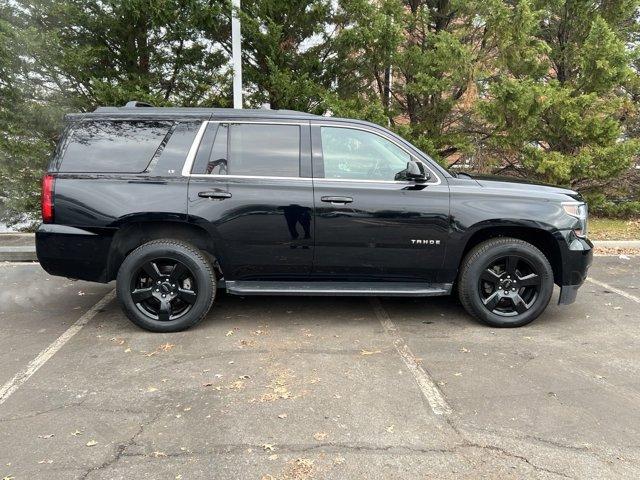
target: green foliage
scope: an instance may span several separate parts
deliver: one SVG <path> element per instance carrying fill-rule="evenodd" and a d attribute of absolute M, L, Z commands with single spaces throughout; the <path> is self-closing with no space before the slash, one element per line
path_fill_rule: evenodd
<path fill-rule="evenodd" d="M 505 156 L 512 171 L 552 183 L 569 185 L 584 192 L 603 188 L 613 179 L 628 171 L 640 152 L 640 143 L 627 135 L 623 119 L 629 103 L 623 92 L 626 83 L 633 75 L 630 65 L 632 56 L 625 46 L 628 40 L 626 24 L 635 22 L 636 2 L 617 3 L 616 15 L 602 16 L 606 5 L 595 2 L 580 2 L 538 1 L 535 5 L 525 0 L 513 9 L 513 17 L 529 20 L 514 22 L 515 34 L 506 23 L 496 30 L 499 44 L 515 35 L 518 41 L 509 43 L 510 49 L 497 51 L 501 74 L 487 81 L 486 96 L 477 105 L 478 112 L 494 130 L 494 135 L 485 142 L 493 151 Z M 533 63 L 513 62 L 513 58 L 530 57 L 532 45 L 536 45 Z"/>
<path fill-rule="evenodd" d="M 239 15 L 242 24 L 243 78 L 247 93 L 245 100 L 246 106 L 256 106 L 267 103 L 274 109 L 292 109 L 320 113 L 324 111 L 321 103 L 331 84 L 334 74 L 327 59 L 333 53 L 330 32 L 334 14 L 329 0 L 244 0 Z M 217 21 L 208 23 L 203 30 L 206 37 L 219 44 L 227 52 L 231 53 L 230 18 L 231 7 L 228 1 L 219 1 L 218 5 L 223 13 L 217 16 Z"/>
<path fill-rule="evenodd" d="M 586 198 L 589 204 L 589 211 L 593 214 L 605 217 L 627 219 L 640 217 L 640 200 L 634 200 L 622 199 L 614 200 L 601 193 L 595 193 L 593 194 L 587 194 Z"/>

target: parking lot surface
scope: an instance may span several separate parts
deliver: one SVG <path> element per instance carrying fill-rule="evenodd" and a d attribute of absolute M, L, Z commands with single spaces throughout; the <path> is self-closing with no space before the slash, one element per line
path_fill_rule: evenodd
<path fill-rule="evenodd" d="M 131 325 L 111 298 L 113 285 L 97 285 L 50 277 L 36 264 L 5 264 L 0 266 L 0 386 L 0 478 L 27 479 L 194 479 L 497 478 L 640 478 L 640 257 L 597 257 L 590 273 L 595 282 L 586 282 L 573 306 L 557 307 L 555 297 L 543 317 L 521 329 L 495 329 L 475 323 L 453 298 L 407 299 L 264 297 L 240 298 L 221 294 L 206 320 L 189 331 L 172 334 L 150 334 Z"/>

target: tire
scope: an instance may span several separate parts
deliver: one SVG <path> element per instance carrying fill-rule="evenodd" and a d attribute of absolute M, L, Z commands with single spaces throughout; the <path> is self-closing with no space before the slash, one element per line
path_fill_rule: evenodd
<path fill-rule="evenodd" d="M 467 312 L 484 323 L 494 327 L 520 327 L 532 322 L 545 310 L 553 293 L 554 279 L 552 268 L 547 258 L 538 248 L 527 242 L 519 239 L 505 237 L 491 239 L 479 244 L 468 253 L 462 263 L 459 279 L 458 293 L 460 301 Z"/>
<path fill-rule="evenodd" d="M 116 289 L 118 298 L 124 312 L 133 323 L 146 330 L 154 332 L 175 332 L 187 329 L 198 323 L 206 316 L 214 301 L 216 290 L 216 278 L 211 264 L 202 252 L 192 245 L 176 240 L 158 240 L 149 242 L 137 248 L 126 257 L 118 271 Z"/>

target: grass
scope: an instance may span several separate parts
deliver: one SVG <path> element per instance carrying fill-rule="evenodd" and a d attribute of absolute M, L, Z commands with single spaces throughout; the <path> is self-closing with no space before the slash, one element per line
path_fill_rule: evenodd
<path fill-rule="evenodd" d="M 640 219 L 634 219 L 628 220 L 608 218 L 589 217 L 588 234 L 589 238 L 593 240 L 640 240 Z"/>

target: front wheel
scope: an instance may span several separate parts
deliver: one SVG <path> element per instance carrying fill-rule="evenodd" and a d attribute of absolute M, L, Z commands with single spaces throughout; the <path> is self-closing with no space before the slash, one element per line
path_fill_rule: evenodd
<path fill-rule="evenodd" d="M 536 247 L 525 241 L 513 238 L 495 238 L 482 243 L 471 250 L 465 258 L 461 268 L 458 287 L 459 297 L 465 309 L 472 315 L 487 324 L 496 327 L 519 327 L 527 324 L 536 319 L 546 308 L 552 295 L 554 282 L 553 271 L 546 256 Z"/>
<path fill-rule="evenodd" d="M 126 257 L 118 272 L 116 289 L 118 298 L 124 311 L 130 320 L 141 328 L 155 332 L 174 332 L 189 328 L 205 317 L 213 302 L 216 289 L 216 279 L 210 263 L 198 249 L 186 243 L 170 240 L 160 240 L 149 242 L 137 248 Z"/>

